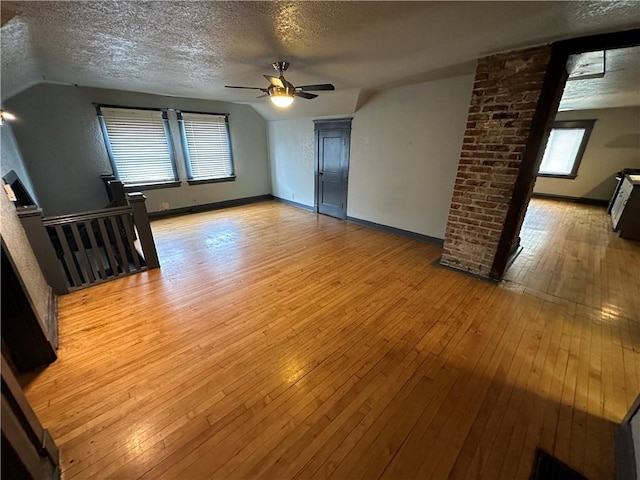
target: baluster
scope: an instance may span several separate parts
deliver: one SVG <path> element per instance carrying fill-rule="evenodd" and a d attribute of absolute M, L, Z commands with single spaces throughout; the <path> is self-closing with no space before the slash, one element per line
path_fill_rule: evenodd
<path fill-rule="evenodd" d="M 86 230 L 93 253 L 95 261 L 98 268 L 98 272 L 101 279 L 106 279 L 107 277 L 103 262 L 102 255 L 100 255 L 100 250 L 97 244 L 93 228 L 93 224 L 91 220 L 83 222 Z"/>
<path fill-rule="evenodd" d="M 69 289 L 65 275 L 58 260 L 54 249 L 46 229 L 43 223 L 42 210 L 34 206 L 18 208 L 17 212 L 27 236 L 32 249 L 47 282 L 56 294 L 60 295 L 68 293 Z"/>
<path fill-rule="evenodd" d="M 86 263 L 86 267 L 88 279 L 88 283 L 94 283 L 96 279 L 93 271 L 93 267 L 90 260 L 85 248 L 84 243 L 78 230 L 77 223 L 71 223 L 70 226 L 71 230 L 77 246 L 79 259 L 78 258 L 78 263 Z"/>
<path fill-rule="evenodd" d="M 128 273 L 130 272 L 129 264 L 125 249 L 122 240 L 122 234 L 116 222 L 116 218 L 112 216 L 109 218 L 113 231 L 113 233 L 120 257 L 120 263 L 125 272 Z"/>
<path fill-rule="evenodd" d="M 76 260 L 73 254 L 70 249 L 65 233 L 61 225 L 55 225 L 54 228 L 64 253 L 63 259 L 72 278 L 73 286 L 80 286 L 84 283 L 76 265 Z"/>
<path fill-rule="evenodd" d="M 106 252 L 112 272 L 112 276 L 119 276 L 119 270 L 118 266 L 112 246 L 110 238 L 108 234 L 104 218 L 97 218 L 97 220 L 102 239 L 102 242 Z"/>

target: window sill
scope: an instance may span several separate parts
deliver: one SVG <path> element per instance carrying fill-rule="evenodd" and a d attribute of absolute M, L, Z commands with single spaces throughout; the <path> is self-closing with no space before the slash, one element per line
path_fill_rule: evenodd
<path fill-rule="evenodd" d="M 562 174 L 542 173 L 538 173 L 537 176 L 540 177 L 556 178 L 563 179 L 573 179 L 577 178 L 577 174 Z"/>
<path fill-rule="evenodd" d="M 155 189 L 174 188 L 179 187 L 182 183 L 179 181 L 170 182 L 147 184 L 129 184 L 124 186 L 125 192 L 142 191 L 151 190 Z"/>
<path fill-rule="evenodd" d="M 229 177 L 210 179 L 192 180 L 188 180 L 188 184 L 191 186 L 196 185 L 216 183 L 229 182 L 231 182 L 236 180 L 236 176 L 234 175 Z"/>

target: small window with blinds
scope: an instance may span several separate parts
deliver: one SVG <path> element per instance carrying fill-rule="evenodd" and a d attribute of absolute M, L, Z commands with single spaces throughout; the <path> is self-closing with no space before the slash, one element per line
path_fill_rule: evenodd
<path fill-rule="evenodd" d="M 565 178 L 576 178 L 579 166 L 587 144 L 595 120 L 582 120 L 578 121 L 559 121 L 555 122 L 549 136 L 541 164 L 537 176 Z"/>
<path fill-rule="evenodd" d="M 181 127 L 182 140 L 189 184 L 229 181 L 235 180 L 229 132 L 228 116 L 220 114 L 208 114 L 177 111 L 177 117 Z"/>
<path fill-rule="evenodd" d="M 121 108 L 102 106 L 96 106 L 99 116 L 107 148 L 116 177 L 127 186 L 169 186 L 177 183 L 177 176 L 172 151 L 166 111 L 147 109 Z"/>

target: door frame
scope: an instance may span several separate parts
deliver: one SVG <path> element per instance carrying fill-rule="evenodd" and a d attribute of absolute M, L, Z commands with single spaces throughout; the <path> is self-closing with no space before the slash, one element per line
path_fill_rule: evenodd
<path fill-rule="evenodd" d="M 314 205 L 313 212 L 319 214 L 319 203 L 318 199 L 319 191 L 319 184 L 320 180 L 319 175 L 319 132 L 331 130 L 343 130 L 351 132 L 352 128 L 352 123 L 353 117 L 319 120 L 313 120 L 314 124 Z M 351 134 L 347 135 L 347 167 L 346 176 L 344 177 L 346 190 L 345 195 L 345 203 L 343 221 L 347 218 L 348 185 L 350 160 L 350 154 Z"/>
<path fill-rule="evenodd" d="M 512 196 L 489 277 L 498 280 L 502 279 L 512 256 L 511 247 L 516 236 L 520 235 L 521 222 L 530 201 L 531 195 L 543 154 L 543 149 L 551 130 L 568 76 L 565 66 L 570 55 L 592 51 L 639 46 L 640 29 L 622 31 L 578 38 L 557 42 L 552 45 L 551 56 L 536 109 L 517 178 L 515 182 Z"/>

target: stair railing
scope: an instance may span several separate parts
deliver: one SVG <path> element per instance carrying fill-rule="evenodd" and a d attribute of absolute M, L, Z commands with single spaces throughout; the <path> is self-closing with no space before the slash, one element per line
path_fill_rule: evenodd
<path fill-rule="evenodd" d="M 129 205 L 75 214 L 47 217 L 43 217 L 41 209 L 35 206 L 17 208 L 18 214 L 45 278 L 56 294 L 65 294 L 75 290 L 124 276 L 160 267 L 156 249 L 145 204 L 146 197 L 141 193 L 127 193 Z"/>

